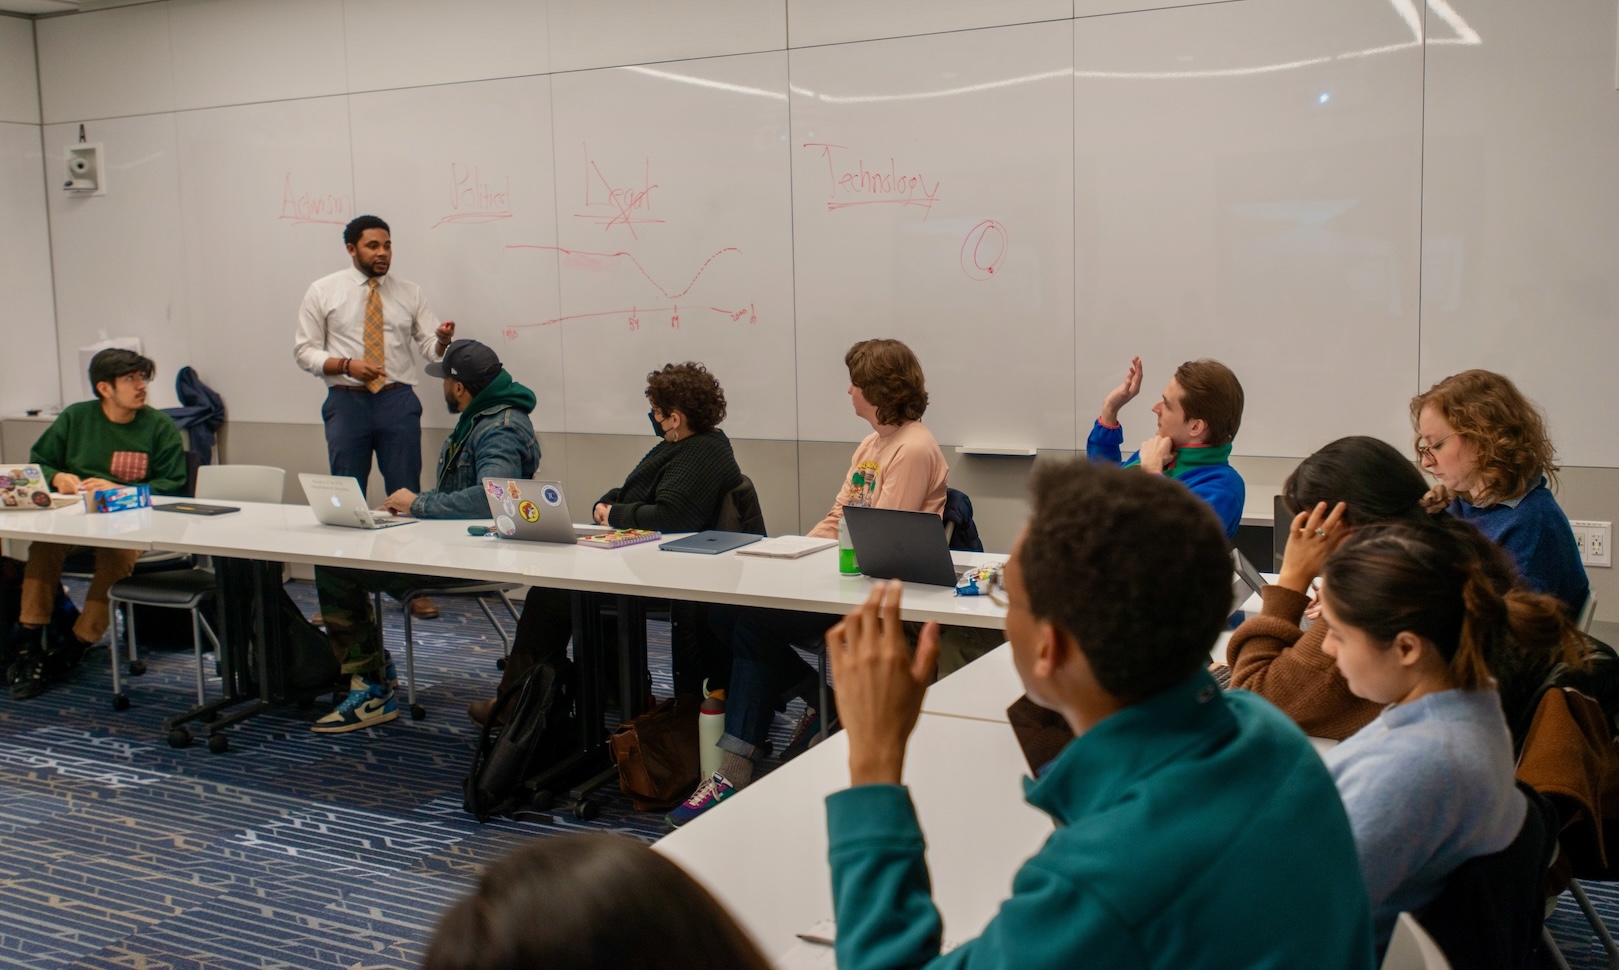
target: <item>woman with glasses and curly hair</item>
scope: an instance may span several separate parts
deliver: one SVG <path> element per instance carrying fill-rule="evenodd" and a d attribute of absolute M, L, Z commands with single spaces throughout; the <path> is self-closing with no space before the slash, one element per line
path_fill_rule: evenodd
<path fill-rule="evenodd" d="M 1534 590 L 1556 596 L 1572 616 L 1580 611 L 1589 596 L 1589 585 L 1569 522 L 1552 493 L 1558 467 L 1542 413 L 1506 376 L 1475 368 L 1446 378 L 1411 400 L 1410 413 L 1417 436 L 1416 451 L 1422 465 L 1438 482 L 1425 501 L 1430 508 L 1445 507 L 1454 516 L 1470 521 L 1512 555 L 1524 580 Z"/>

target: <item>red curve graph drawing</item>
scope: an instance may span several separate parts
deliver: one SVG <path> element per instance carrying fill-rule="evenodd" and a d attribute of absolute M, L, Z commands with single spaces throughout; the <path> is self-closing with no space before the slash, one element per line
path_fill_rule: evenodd
<path fill-rule="evenodd" d="M 655 279 L 650 274 L 633 254 L 622 251 L 610 253 L 602 253 L 571 250 L 562 247 L 532 244 L 508 244 L 503 248 L 550 251 L 559 253 L 564 259 L 564 268 L 600 271 L 607 267 L 607 261 L 623 258 L 629 259 L 644 278 L 668 300 L 675 301 L 687 295 L 712 262 L 725 253 L 742 253 L 738 247 L 726 247 L 717 251 L 706 259 L 683 289 L 678 292 L 671 292 Z"/>
<path fill-rule="evenodd" d="M 507 341 L 516 340 L 521 330 L 547 327 L 573 320 L 602 317 L 628 316 L 629 328 L 633 331 L 639 330 L 641 324 L 640 315 L 668 313 L 670 327 L 677 330 L 680 326 L 680 307 L 676 305 L 660 307 L 636 307 L 565 315 L 531 324 L 521 324 L 507 327 L 502 334 Z M 689 309 L 707 310 L 724 316 L 737 323 L 744 317 L 748 317 L 750 323 L 757 324 L 757 314 L 753 303 L 735 310 L 719 307 L 698 307 Z"/>

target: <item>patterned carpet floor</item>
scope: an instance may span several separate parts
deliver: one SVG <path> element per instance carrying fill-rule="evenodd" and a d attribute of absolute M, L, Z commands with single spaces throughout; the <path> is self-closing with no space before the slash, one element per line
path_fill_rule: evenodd
<path fill-rule="evenodd" d="M 439 912 L 467 889 L 480 867 L 529 839 L 579 829 L 613 830 L 651 841 L 666 831 L 660 815 L 638 814 L 613 785 L 604 790 L 602 816 L 586 824 L 561 811 L 545 821 L 478 823 L 461 809 L 460 785 L 476 739 L 464 705 L 494 691 L 501 645 L 482 613 L 471 602 L 445 599 L 440 619 L 416 623 L 419 693 L 429 717 L 336 736 L 317 736 L 307 729 L 318 712 L 284 708 L 231 729 L 231 750 L 215 756 L 201 743 L 180 750 L 168 746 L 160 722 L 192 703 L 194 671 L 190 650 L 151 652 L 146 675 L 125 682 L 132 708 L 113 711 L 106 650 L 93 651 L 67 681 L 31 702 L 0 701 L 0 966 L 17 967 L 198 968 L 329 968 L 377 970 L 418 967 Z M 1607 966 L 1599 943 L 1566 895 L 1550 924 L 1564 954 L 1576 970 Z M 655 623 L 648 629 L 655 692 L 668 694 L 667 626 Z M 1610 921 L 1619 925 L 1619 892 L 1589 884 L 1594 902 Z M 397 609 L 392 603 L 385 636 L 397 658 L 403 658 Z M 288 588 L 306 612 L 314 612 L 312 583 L 293 582 Z M 790 728 L 785 718 L 777 723 L 778 749 Z"/>

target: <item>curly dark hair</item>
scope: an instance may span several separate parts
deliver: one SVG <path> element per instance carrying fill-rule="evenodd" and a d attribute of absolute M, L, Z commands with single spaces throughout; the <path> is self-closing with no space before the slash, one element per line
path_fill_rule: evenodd
<path fill-rule="evenodd" d="M 1536 485 L 1543 473 L 1555 488 L 1558 468 L 1552 443 L 1541 410 L 1523 394 L 1509 378 L 1487 370 L 1473 369 L 1447 377 L 1411 400 L 1410 413 L 1414 428 L 1426 406 L 1435 407 L 1458 434 L 1475 445 L 1480 476 L 1493 499 L 1513 499 L 1526 493 Z"/>
<path fill-rule="evenodd" d="M 138 375 L 149 383 L 155 375 L 155 363 L 150 359 L 131 350 L 119 348 L 106 348 L 94 355 L 87 370 L 93 390 L 99 400 L 102 396 L 98 386 L 102 383 L 115 384 L 119 378 L 131 375 Z"/>
<path fill-rule="evenodd" d="M 844 356 L 851 382 L 876 409 L 879 423 L 886 425 L 897 425 L 906 421 L 919 420 L 925 412 L 929 401 L 921 364 L 909 347 L 900 341 L 891 339 L 870 339 L 855 343 Z"/>
<path fill-rule="evenodd" d="M 727 414 L 727 404 L 723 389 L 718 380 L 700 363 L 690 361 L 678 364 L 671 363 L 647 375 L 646 397 L 653 408 L 667 415 L 676 409 L 684 415 L 693 433 L 705 432 L 719 425 Z"/>
<path fill-rule="evenodd" d="M 1076 639 L 1102 689 L 1129 704 L 1178 684 L 1208 662 L 1209 653 L 1230 612 L 1232 567 L 1223 528 L 1209 506 L 1176 481 L 1077 459 L 1038 465 L 1031 476 L 1032 516 L 1018 556 L 1033 615 L 1068 631 Z"/>

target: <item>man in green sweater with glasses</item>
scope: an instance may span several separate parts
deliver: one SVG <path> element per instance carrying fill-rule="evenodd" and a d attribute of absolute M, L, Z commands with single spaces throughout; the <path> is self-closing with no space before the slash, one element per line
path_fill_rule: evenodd
<path fill-rule="evenodd" d="M 146 404 L 148 383 L 156 373 L 153 361 L 128 349 L 105 349 L 94 356 L 87 371 L 97 399 L 69 405 L 34 444 L 29 462 L 39 465 L 53 492 L 75 494 L 128 485 L 147 485 L 154 494 L 180 494 L 186 486 L 187 469 L 182 439 L 172 419 Z M 22 590 L 19 622 L 6 644 L 5 664 L 12 698 L 27 699 L 41 694 L 51 674 L 72 667 L 85 650 L 103 636 L 110 622 L 108 591 L 112 585 L 132 572 L 139 550 L 95 548 L 95 568 L 82 610 L 67 643 L 45 644 L 44 629 L 50 621 L 65 562 L 74 547 L 55 543 L 31 542 Z"/>
<path fill-rule="evenodd" d="M 938 624 L 924 628 L 913 658 L 900 622 L 900 584 L 879 584 L 869 601 L 826 634 L 847 742 L 851 787 L 826 799 L 838 968 L 1197 968 L 1309 967 L 1315 970 L 1368 970 L 1374 965 L 1369 906 L 1348 819 L 1326 767 L 1296 726 L 1266 701 L 1246 691 L 1222 693 L 1204 668 L 1230 607 L 1230 567 L 1221 527 L 1202 500 L 1164 478 L 1079 461 L 1036 466 L 1032 480 L 1033 515 L 1013 546 L 999 593 L 1013 662 L 1030 700 L 1061 716 L 1076 736 L 1024 784 L 1026 801 L 1052 817 L 1055 831 L 1015 875 L 1010 894 L 982 934 L 941 955 L 942 922 L 932 900 L 921 828 L 902 777 L 905 752 L 938 651 Z M 974 812 L 969 775 L 955 811 Z"/>
<path fill-rule="evenodd" d="M 399 514 L 442 519 L 483 519 L 489 516 L 482 482 L 486 478 L 531 479 L 537 471 L 541 451 L 529 416 L 537 403 L 533 391 L 514 380 L 491 348 L 475 340 L 456 340 L 445 351 L 442 361 L 426 365 L 428 376 L 442 378 L 445 407 L 460 418 L 440 450 L 435 489 L 418 494 L 406 489 L 395 490 L 382 506 Z M 378 626 L 371 614 L 369 593 L 381 591 L 391 595 L 457 581 L 371 570 L 318 566 L 314 571 L 321 612 L 334 649 L 350 679 L 350 693 L 335 709 L 312 725 L 316 733 L 343 733 L 394 720 L 398 711 Z"/>

